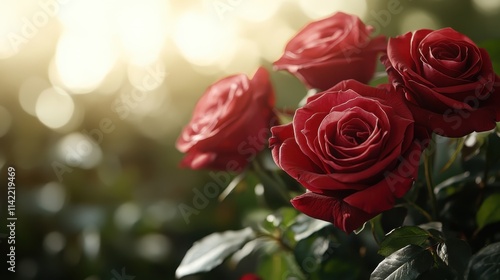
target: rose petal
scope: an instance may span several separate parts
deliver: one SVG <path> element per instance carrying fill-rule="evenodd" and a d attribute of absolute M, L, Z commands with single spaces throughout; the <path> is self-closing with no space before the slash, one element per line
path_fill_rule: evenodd
<path fill-rule="evenodd" d="M 349 233 L 360 227 L 367 221 L 375 216 L 364 212 L 343 202 L 341 199 L 317 194 L 312 192 L 308 192 L 299 196 L 298 196 L 291 200 L 292 205 L 298 210 L 311 217 L 333 223 L 338 228 L 348 233 Z"/>

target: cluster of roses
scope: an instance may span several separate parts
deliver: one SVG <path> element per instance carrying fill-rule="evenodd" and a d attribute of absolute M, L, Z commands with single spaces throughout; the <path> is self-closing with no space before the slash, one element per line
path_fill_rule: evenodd
<path fill-rule="evenodd" d="M 287 70 L 303 82 L 306 86 L 320 91 L 307 98 L 306 104 L 296 110 L 291 123 L 275 125 L 274 93 L 267 70 L 259 68 L 251 80 L 244 75 L 236 75 L 225 78 L 210 86 L 196 106 L 192 119 L 182 132 L 177 142 L 177 148 L 186 155 L 181 164 L 194 169 L 203 168 L 225 170 L 230 166 L 241 171 L 254 156 L 246 148 L 251 141 L 255 150 L 263 150 L 268 144 L 277 165 L 306 188 L 307 192 L 291 200 L 292 206 L 311 217 L 328 221 L 346 232 L 351 232 L 376 215 L 393 207 L 396 199 L 402 197 L 411 187 L 417 175 L 420 156 L 433 133 L 449 137 L 462 137 L 475 131 L 492 130 L 500 119 L 500 78 L 495 74 L 489 54 L 464 35 L 450 28 L 435 30 L 417 30 L 388 40 L 383 36 L 372 37 L 373 28 L 365 25 L 358 17 L 338 12 L 330 17 L 308 24 L 288 42 L 282 57 L 274 63 L 275 68 Z M 378 57 L 386 67 L 389 83 L 373 87 L 366 84 L 373 78 Z M 258 136 L 270 129 L 271 135 L 269 141 Z"/>

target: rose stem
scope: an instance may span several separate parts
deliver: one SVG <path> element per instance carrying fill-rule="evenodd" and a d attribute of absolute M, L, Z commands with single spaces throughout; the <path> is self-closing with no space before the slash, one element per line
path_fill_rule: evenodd
<path fill-rule="evenodd" d="M 431 212 L 433 220 L 435 220 L 437 216 L 437 205 L 436 198 L 434 192 L 434 186 L 432 178 L 432 171 L 431 173 L 432 166 L 432 162 L 431 162 L 433 154 L 430 153 L 430 151 L 434 151 L 434 146 L 435 142 L 433 141 L 432 141 L 429 146 L 427 150 L 424 154 L 424 165 L 426 184 L 431 205 Z"/>
<path fill-rule="evenodd" d="M 405 202 L 408 206 L 413 208 L 421 214 L 430 222 L 433 220 L 432 216 L 426 211 L 415 203 L 411 201 L 406 198 L 404 198 Z"/>
<path fill-rule="evenodd" d="M 260 179 L 266 182 L 272 183 L 272 185 L 284 199 L 287 203 L 289 202 L 290 198 L 289 194 L 286 191 L 286 186 L 281 183 L 267 174 L 266 173 L 260 166 L 257 160 L 253 160 L 255 161 L 252 161 L 252 168 Z M 282 179 L 281 182 L 283 182 Z M 264 186 L 266 185 L 265 183 Z"/>

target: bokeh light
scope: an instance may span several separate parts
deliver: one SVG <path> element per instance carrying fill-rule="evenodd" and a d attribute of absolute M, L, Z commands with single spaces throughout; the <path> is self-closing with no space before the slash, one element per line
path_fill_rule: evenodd
<path fill-rule="evenodd" d="M 228 59 L 223 55 L 230 53 L 235 46 L 235 32 L 231 25 L 224 24 L 216 18 L 210 16 L 206 13 L 198 11 L 189 11 L 181 15 L 177 21 L 174 32 L 173 38 L 182 55 L 192 64 L 204 66 L 209 65 L 224 59 Z"/>
<path fill-rule="evenodd" d="M 67 124 L 70 120 L 74 112 L 75 107 L 74 102 L 70 95 L 60 88 L 54 87 L 45 90 L 41 92 L 37 99 L 35 111 L 38 118 L 43 124 L 50 128 L 55 129 L 60 128 Z"/>
<path fill-rule="evenodd" d="M 96 258 L 101 248 L 101 236 L 99 231 L 93 226 L 88 226 L 90 227 L 85 228 L 82 233 L 82 243 L 83 251 L 86 257 L 90 259 L 92 259 Z"/>
<path fill-rule="evenodd" d="M 146 91 L 152 91 L 158 88 L 164 81 L 167 75 L 168 75 L 165 64 L 161 61 L 155 61 L 154 63 L 140 66 L 131 64 L 127 67 L 127 76 L 130 83 L 134 87 L 139 90 Z"/>
<path fill-rule="evenodd" d="M 48 81 L 40 77 L 36 76 L 32 76 L 24 80 L 20 88 L 18 98 L 19 98 L 19 102 L 24 111 L 32 116 L 36 116 L 36 106 L 39 95 L 46 89 L 47 89 L 51 86 Z"/>
<path fill-rule="evenodd" d="M 500 14 L 500 1 L 494 0 L 472 0 L 473 5 L 479 12 L 484 13 L 488 15 L 491 15 Z"/>
<path fill-rule="evenodd" d="M 232 75 L 236 73 L 243 73 L 251 76 L 260 65 L 261 54 L 260 52 L 259 45 L 252 41 L 245 39 L 239 39 L 235 45 L 235 47 L 230 54 L 225 54 L 232 59 L 225 63 L 218 66 L 225 74 Z"/>
<path fill-rule="evenodd" d="M 64 136 L 56 145 L 57 149 L 57 157 L 60 162 L 72 167 L 76 167 L 86 169 L 94 168 L 102 159 L 102 151 L 100 147 L 93 138 L 91 130 L 84 130 L 81 132 L 74 132 Z"/>
<path fill-rule="evenodd" d="M 242 0 L 238 1 L 228 1 L 228 6 L 230 7 L 227 12 L 231 12 L 231 8 L 234 9 L 236 14 L 242 18 L 247 20 L 251 22 L 260 22 L 268 20 L 276 14 L 283 2 L 283 0 L 276 0 L 272 1 L 264 0 L 253 0 L 251 1 Z M 222 17 L 225 15 L 220 12 L 219 13 Z M 267 7 L 264 9 L 261 7 Z"/>
<path fill-rule="evenodd" d="M 164 260 L 171 252 L 171 241 L 164 236 L 159 234 L 149 234 L 144 236 L 143 236 L 137 241 L 135 245 L 135 249 L 139 256 L 150 261 L 159 263 Z"/>
<path fill-rule="evenodd" d="M 23 41 L 23 34 L 19 33 L 19 31 L 21 28 L 21 23 L 19 20 L 19 4 L 14 1 L 0 1 L 0 59 L 4 59 L 9 57 L 15 55 L 19 49 L 17 42 Z"/>
<path fill-rule="evenodd" d="M 129 229 L 140 219 L 141 215 L 140 209 L 139 208 L 136 204 L 132 203 L 125 203 L 121 205 L 115 210 L 114 219 L 114 221 L 118 228 L 125 230 Z"/>
<path fill-rule="evenodd" d="M 44 210 L 51 213 L 55 213 L 59 211 L 63 208 L 65 201 L 66 195 L 66 191 L 64 187 L 60 183 L 54 182 L 50 182 L 43 186 L 39 191 L 37 199 L 39 207 Z"/>
<path fill-rule="evenodd" d="M 366 0 L 353 0 L 349 1 L 337 0 L 332 0 L 328 1 L 322 0 L 299 0 L 299 4 L 301 8 L 310 18 L 315 19 L 325 17 L 334 13 L 334 12 L 341 11 L 348 13 L 357 15 L 361 17 L 365 14 L 367 7 Z"/>
<path fill-rule="evenodd" d="M 69 89 L 73 93 L 89 93 L 98 87 L 112 68 L 115 62 L 117 57 L 112 45 L 112 40 L 107 34 L 99 33 L 82 33 L 68 32 L 63 34 L 59 40 L 55 60 L 55 64 L 58 76 L 64 87 Z"/>
<path fill-rule="evenodd" d="M 66 239 L 62 233 L 55 231 L 51 232 L 46 235 L 43 241 L 43 245 L 46 251 L 51 254 L 56 254 L 62 251 L 64 248 L 66 244 Z"/>
<path fill-rule="evenodd" d="M 495 0 L 463 0 L 467 5 L 456 5 L 461 17 L 453 17 L 441 5 L 455 6 L 455 0 L 425 1 L 404 1 L 402 11 L 383 24 L 373 14 L 380 9 L 387 9 L 389 1 L 297 0 L 200 0 L 194 1 L 172 0 L 1 0 L 0 6 L 0 139 L 3 148 L 0 152 L 0 170 L 14 165 L 17 169 L 19 226 L 18 235 L 20 277 L 24 279 L 75 279 L 98 280 L 111 279 L 124 268 L 138 279 L 171 279 L 180 259 L 192 243 L 204 233 L 238 227 L 243 219 L 236 206 L 253 203 L 246 197 L 234 203 L 243 191 L 261 200 L 268 195 L 261 184 L 241 184 L 220 205 L 211 199 L 210 205 L 186 221 L 179 208 L 181 201 L 193 206 L 193 187 L 200 186 L 210 174 L 178 169 L 182 155 L 173 145 L 183 125 L 188 122 L 196 102 L 210 84 L 223 77 L 237 73 L 252 75 L 260 65 L 268 69 L 276 90 L 278 107 L 295 106 L 305 91 L 299 81 L 284 71 L 272 71 L 272 63 L 281 56 L 286 44 L 304 24 L 340 11 L 357 15 L 367 22 L 373 22 L 379 33 L 392 35 L 418 28 L 437 28 L 452 26 L 480 39 L 497 37 L 500 2 Z M 112 132 L 104 132 L 100 127 L 102 120 L 111 120 Z M 224 279 L 228 278 L 212 274 L 193 276 L 198 279 Z M 473 133 L 465 145 L 478 141 Z M 277 222 L 274 216 L 269 216 L 270 222 Z"/>
<path fill-rule="evenodd" d="M 132 63 L 140 65 L 145 65 L 153 63 L 158 57 L 162 49 L 167 33 L 169 21 L 168 6 L 168 2 L 161 0 L 128 0 L 121 1 L 118 10 L 113 13 L 116 18 L 120 39 L 126 54 L 130 59 Z"/>
<path fill-rule="evenodd" d="M 272 44 L 268 43 L 258 45 L 260 49 L 262 57 L 268 61 L 273 62 L 279 59 L 283 52 L 288 41 L 292 38 L 296 31 L 292 28 L 288 24 L 281 20 L 272 20 L 272 28 L 273 32 L 261 32 L 255 35 L 259 38 L 259 41 L 266 42 L 272 42 Z"/>

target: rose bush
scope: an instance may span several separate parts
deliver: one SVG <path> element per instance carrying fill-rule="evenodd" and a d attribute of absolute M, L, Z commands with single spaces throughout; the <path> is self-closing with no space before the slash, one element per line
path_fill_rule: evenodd
<path fill-rule="evenodd" d="M 270 145 L 275 163 L 310 191 L 290 201 L 296 209 L 310 216 L 331 222 L 337 227 L 347 232 L 351 232 L 376 215 L 393 207 L 395 199 L 403 196 L 409 189 L 415 179 L 421 151 L 421 147 L 414 138 L 414 121 L 402 98 L 397 95 L 392 95 L 383 88 L 374 88 L 352 80 L 342 82 L 328 90 L 308 98 L 306 105 L 296 111 L 292 123 L 273 127 Z"/>
<path fill-rule="evenodd" d="M 339 13 L 308 25 L 289 42 L 283 55 L 275 64 L 275 69 L 286 69 L 312 88 L 295 109 L 275 108 L 283 124 L 270 127 L 269 149 L 257 157 L 253 156 L 267 140 L 260 137 L 269 131 L 261 117 L 269 118 L 272 97 L 268 79 L 261 68 L 251 81 L 240 76 L 223 79 L 196 110 L 192 122 L 183 132 L 177 146 L 188 153 L 185 159 L 187 167 L 223 167 L 226 161 L 243 165 L 252 160 L 252 166 L 236 176 L 224 191 L 226 195 L 238 186 L 236 203 L 253 196 L 247 205 L 258 204 L 241 219 L 246 228 L 213 234 L 193 244 L 177 271 L 178 277 L 211 270 L 230 255 L 232 267 L 243 258 L 258 254 L 256 274 L 245 274 L 244 279 L 388 279 L 395 275 L 410 275 L 419 279 L 500 279 L 500 273 L 494 266 L 500 262 L 498 229 L 500 225 L 500 124 L 500 78 L 494 73 L 492 65 L 500 65 L 500 40 L 487 41 L 484 45 L 492 56 L 464 35 L 450 28 L 433 31 L 422 29 L 389 40 L 387 49 L 381 60 L 386 67 L 389 84 L 380 79 L 370 80 L 374 71 L 377 52 L 385 47 L 385 37 L 370 38 L 371 29 L 354 16 Z M 253 136 L 260 139 L 258 148 L 245 157 L 246 145 Z M 368 227 L 373 237 L 357 231 L 369 219 Z M 252 97 L 263 96 L 258 101 L 242 95 L 248 91 Z M 264 134 L 255 136 L 258 127 L 265 127 Z M 193 215 L 200 211 L 187 207 Z M 450 140 L 444 136 L 461 137 Z"/>
<path fill-rule="evenodd" d="M 267 70 L 263 68 L 259 68 L 251 80 L 243 74 L 230 76 L 220 80 L 209 87 L 195 106 L 192 118 L 182 131 L 176 143 L 177 149 L 186 154 L 180 165 L 196 169 L 204 168 L 218 170 L 228 170 L 237 171 L 245 167 L 253 158 L 257 152 L 265 148 L 270 127 L 273 123 L 274 116 L 273 109 L 275 100 L 274 93 Z"/>
<path fill-rule="evenodd" d="M 432 131 L 444 136 L 455 137 L 460 137 L 475 131 L 485 131 L 495 128 L 495 122 L 500 120 L 500 78 L 495 75 L 489 55 L 484 49 L 480 48 L 466 36 L 450 28 L 445 28 L 435 31 L 424 29 L 410 32 L 398 37 L 389 39 L 386 55 L 381 58 L 386 67 L 390 80 L 395 87 L 402 90 L 417 123 L 421 124 Z"/>
<path fill-rule="evenodd" d="M 281 58 L 274 63 L 275 68 L 279 70 L 286 70 L 294 75 L 310 88 L 325 90 L 345 79 L 353 79 L 366 83 L 373 77 L 377 60 L 377 56 L 381 51 L 385 50 L 386 44 L 385 36 L 369 37 L 373 30 L 372 26 L 367 26 L 356 16 L 338 12 L 330 17 L 308 24 L 289 41 Z"/>

